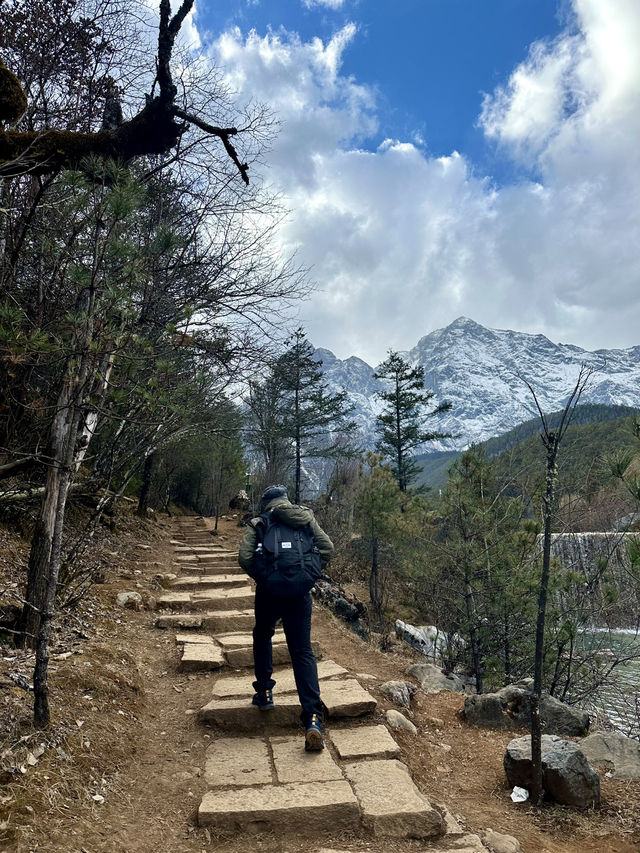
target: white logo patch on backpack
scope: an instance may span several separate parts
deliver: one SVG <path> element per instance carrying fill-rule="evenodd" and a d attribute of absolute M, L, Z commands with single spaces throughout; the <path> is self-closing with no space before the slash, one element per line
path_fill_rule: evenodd
<path fill-rule="evenodd" d="M 290 542 L 282 542 L 281 545 L 282 549 L 291 549 L 292 547 L 292 543 Z"/>

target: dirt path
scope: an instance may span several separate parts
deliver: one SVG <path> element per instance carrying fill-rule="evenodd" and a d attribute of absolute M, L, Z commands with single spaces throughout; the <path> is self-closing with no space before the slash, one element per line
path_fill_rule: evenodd
<path fill-rule="evenodd" d="M 195 712 L 211 698 L 211 678 L 205 674 L 182 675 L 178 670 L 179 655 L 174 632 L 153 629 L 153 613 L 123 610 L 114 605 L 116 593 L 125 589 L 150 590 L 155 573 L 171 569 L 174 556 L 169 529 L 131 567 L 128 577 L 118 577 L 100 588 L 95 610 L 101 617 L 94 637 L 78 640 L 83 649 L 60 662 L 53 676 L 54 700 L 59 719 L 45 754 L 18 779 L 11 778 L 0 798 L 0 849 L 20 853 L 153 853 L 165 849 L 177 853 L 199 853 L 213 849 L 226 853 L 247 850 L 247 840 L 216 836 L 196 825 L 195 814 L 206 787 L 203 775 L 205 752 L 215 733 L 197 722 Z M 460 696 L 445 693 L 434 696 L 418 695 L 410 713 L 421 734 L 393 733 L 420 789 L 435 801 L 445 802 L 470 832 L 481 832 L 488 827 L 517 836 L 525 853 L 628 853 L 640 849 L 638 810 L 640 785 L 602 779 L 603 811 L 581 815 L 559 808 L 538 810 L 511 804 L 501 765 L 505 746 L 512 734 L 474 730 L 460 723 L 456 713 L 463 701 Z M 358 639 L 323 608 L 315 608 L 313 635 L 320 642 L 324 655 L 356 673 L 376 676 L 365 683 L 380 703 L 372 722 L 382 722 L 385 708 L 392 707 L 372 685 L 403 677 L 405 668 L 416 659 L 412 652 L 383 653 Z M 360 851 L 413 851 L 430 849 L 424 841 L 386 841 L 378 846 L 373 840 L 346 835 L 322 839 L 321 846 Z M 250 848 L 265 851 L 310 851 L 309 843 L 262 833 L 251 838 Z M 231 543 L 239 537 L 236 525 L 228 521 L 221 531 Z M 38 742 L 24 723 L 27 750 Z"/>

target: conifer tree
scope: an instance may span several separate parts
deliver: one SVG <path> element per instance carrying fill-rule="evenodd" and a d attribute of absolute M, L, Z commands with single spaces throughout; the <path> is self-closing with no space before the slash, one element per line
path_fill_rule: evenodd
<path fill-rule="evenodd" d="M 345 453 L 344 444 L 332 439 L 334 434 L 347 435 L 355 429 L 355 423 L 347 420 L 353 408 L 347 403 L 346 392 L 330 393 L 326 386 L 321 367 L 322 362 L 314 358 L 314 349 L 307 339 L 304 330 L 300 327 L 293 334 L 283 355 L 278 359 L 274 368 L 274 379 L 283 390 L 282 433 L 293 445 L 295 460 L 295 503 L 300 502 L 302 461 L 306 458 L 335 456 Z"/>
<path fill-rule="evenodd" d="M 420 423 L 424 410 L 436 394 L 424 387 L 424 367 L 413 367 L 396 352 L 389 350 L 388 358 L 381 365 L 374 377 L 387 381 L 389 390 L 378 392 L 377 396 L 385 403 L 384 409 L 377 419 L 377 426 L 380 437 L 376 448 L 391 460 L 392 470 L 401 491 L 405 493 L 422 468 L 411 458 L 420 445 L 438 439 L 451 437 L 450 433 L 423 430 Z M 442 402 L 426 413 L 431 417 L 451 409 L 451 403 Z"/>

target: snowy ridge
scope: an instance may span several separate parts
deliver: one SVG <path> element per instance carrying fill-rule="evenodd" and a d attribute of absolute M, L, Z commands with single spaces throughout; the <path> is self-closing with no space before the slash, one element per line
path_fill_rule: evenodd
<path fill-rule="evenodd" d="M 450 401 L 453 409 L 435 419 L 425 419 L 425 428 L 452 433 L 458 437 L 425 446 L 424 451 L 459 449 L 502 433 L 537 415 L 532 396 L 520 377 L 527 379 L 534 388 L 543 411 L 552 412 L 562 408 L 574 386 L 582 363 L 595 371 L 580 402 L 640 406 L 640 345 L 624 350 L 602 350 L 590 352 L 573 345 L 553 344 L 546 336 L 486 328 L 462 316 L 448 326 L 426 335 L 410 350 L 401 354 L 412 364 L 422 366 L 425 371 L 425 386 L 435 392 L 434 402 Z M 373 377 L 376 370 L 355 356 L 342 361 L 327 349 L 316 349 L 316 357 L 323 362 L 323 370 L 332 392 L 344 389 L 355 408 L 353 419 L 357 422 L 365 446 L 372 448 L 376 440 L 375 419 L 381 408 L 375 394 L 382 384 Z"/>

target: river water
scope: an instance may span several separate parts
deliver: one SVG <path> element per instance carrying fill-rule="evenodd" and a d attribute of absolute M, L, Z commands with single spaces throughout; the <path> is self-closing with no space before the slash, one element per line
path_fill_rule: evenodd
<path fill-rule="evenodd" d="M 583 634 L 583 643 L 585 648 L 596 648 L 600 650 L 601 660 L 606 667 L 608 660 L 614 660 L 616 655 L 626 658 L 633 656 L 634 659 L 616 666 L 605 685 L 599 689 L 595 697 L 584 708 L 591 712 L 595 710 L 599 717 L 608 718 L 614 727 L 626 735 L 640 737 L 640 636 L 636 629 L 620 629 L 612 631 L 605 629 L 596 629 Z"/>

